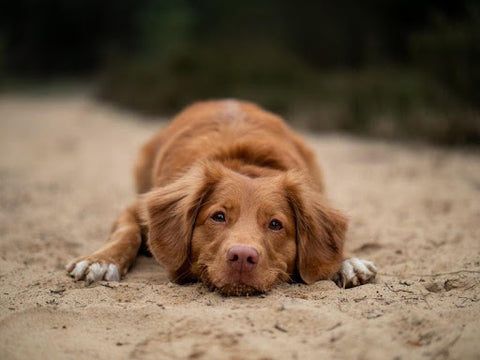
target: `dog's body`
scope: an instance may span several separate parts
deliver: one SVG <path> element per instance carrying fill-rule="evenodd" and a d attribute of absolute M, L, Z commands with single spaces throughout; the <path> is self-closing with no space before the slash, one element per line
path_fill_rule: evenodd
<path fill-rule="evenodd" d="M 77 279 L 84 279 L 88 282 L 100 280 L 120 280 L 120 275 L 126 273 L 137 255 L 143 238 L 152 254 L 168 271 L 171 279 L 178 282 L 200 280 L 226 294 L 248 294 L 267 290 L 277 282 L 298 278 L 307 283 L 333 278 L 342 286 L 352 286 L 367 282 L 375 277 L 376 267 L 370 262 L 353 258 L 346 259 L 343 252 L 343 244 L 347 224 L 344 216 L 329 206 L 323 194 L 323 180 L 313 154 L 300 137 L 296 134 L 278 117 L 250 103 L 227 100 L 197 103 L 183 111 L 164 129 L 142 148 L 135 170 L 138 199 L 119 216 L 113 227 L 109 242 L 94 254 L 76 259 L 67 266 L 69 273 Z"/>

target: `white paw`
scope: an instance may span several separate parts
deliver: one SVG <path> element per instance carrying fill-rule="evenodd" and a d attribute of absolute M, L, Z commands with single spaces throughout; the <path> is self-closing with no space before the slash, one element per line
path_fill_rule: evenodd
<path fill-rule="evenodd" d="M 367 260 L 356 258 L 350 258 L 343 261 L 339 271 L 333 276 L 332 280 L 336 282 L 339 287 L 343 288 L 347 288 L 361 285 L 370 282 L 374 280 L 377 272 L 377 268 L 373 262 Z"/>
<path fill-rule="evenodd" d="M 120 281 L 120 273 L 117 265 L 111 263 L 99 262 L 90 262 L 87 260 L 83 260 L 78 262 L 73 261 L 66 266 L 67 271 L 76 281 L 85 279 L 87 285 L 97 281 L 105 280 L 110 281 Z"/>

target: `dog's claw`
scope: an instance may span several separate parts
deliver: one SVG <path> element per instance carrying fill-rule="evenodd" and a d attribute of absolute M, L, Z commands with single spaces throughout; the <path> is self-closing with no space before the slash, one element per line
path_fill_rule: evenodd
<path fill-rule="evenodd" d="M 76 281 L 80 280 L 84 277 L 86 269 L 88 268 L 88 261 L 84 260 L 85 261 L 81 261 L 74 265 L 73 269 L 71 270 L 70 274 Z"/>

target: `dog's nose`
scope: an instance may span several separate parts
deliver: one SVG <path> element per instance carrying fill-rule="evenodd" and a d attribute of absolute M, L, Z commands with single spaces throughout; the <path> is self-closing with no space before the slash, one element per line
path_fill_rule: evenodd
<path fill-rule="evenodd" d="M 253 270 L 257 264 L 259 259 L 259 255 L 256 249 L 250 246 L 242 245 L 234 245 L 228 249 L 226 254 L 227 262 L 229 266 L 238 271 L 248 272 Z"/>

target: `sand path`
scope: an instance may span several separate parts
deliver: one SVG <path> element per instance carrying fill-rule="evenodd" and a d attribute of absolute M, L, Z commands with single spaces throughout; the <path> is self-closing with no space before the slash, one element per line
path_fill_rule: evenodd
<path fill-rule="evenodd" d="M 169 283 L 161 267 L 150 258 L 141 258 L 121 283 L 102 283 L 88 287 L 67 277 L 63 269 L 69 259 L 95 250 L 105 240 L 114 215 L 133 198 L 131 169 L 138 147 L 163 123 L 142 121 L 140 117 L 98 103 L 85 96 L 45 97 L 30 98 L 4 95 L 0 99 L 0 359 L 13 359 L 480 359 L 480 154 L 471 151 L 439 149 L 425 146 L 394 144 L 339 135 L 307 136 L 325 170 L 329 194 L 334 203 L 351 217 L 347 248 L 379 264 L 380 272 L 376 283 L 347 290 L 340 289 L 328 280 L 309 286 L 297 284 L 279 286 L 261 297 L 229 298 L 208 291 L 200 284 L 181 286 Z"/>

